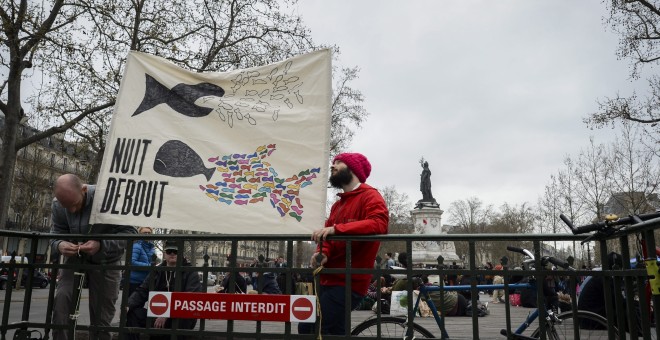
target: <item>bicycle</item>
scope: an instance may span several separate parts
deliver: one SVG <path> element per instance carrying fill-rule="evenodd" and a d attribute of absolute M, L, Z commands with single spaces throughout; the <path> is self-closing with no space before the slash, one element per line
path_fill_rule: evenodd
<path fill-rule="evenodd" d="M 545 329 L 545 338 L 554 340 L 565 339 L 608 339 L 608 325 L 606 319 L 597 314 L 585 311 L 555 313 L 551 308 L 545 311 L 545 323 L 532 332 L 530 336 L 522 335 L 527 329 L 541 314 L 539 309 L 535 307 L 515 331 L 510 333 L 505 329 L 501 330 L 501 334 L 511 339 L 536 339 L 543 338 L 541 329 Z M 390 316 L 372 317 L 357 325 L 351 332 L 351 336 L 361 336 L 395 338 L 403 339 L 434 338 L 433 333 L 413 320 L 419 309 L 420 301 L 424 298 L 432 312 L 441 334 L 441 339 L 448 339 L 449 335 L 445 328 L 442 318 L 430 295 L 433 292 L 471 290 L 471 285 L 445 286 L 427 286 L 421 285 L 413 307 L 412 320 L 407 316 Z M 497 284 L 487 285 L 476 285 L 477 290 L 500 289 L 528 289 L 537 290 L 535 281 L 532 276 L 528 283 Z M 523 264 L 523 270 L 534 270 L 535 257 L 529 250 L 508 246 L 507 250 L 520 253 L 527 257 Z M 542 256 L 540 265 L 544 266 L 550 263 L 565 269 L 570 268 L 569 264 L 556 258 L 548 256 Z M 618 330 L 614 329 L 614 335 L 618 334 Z M 580 325 L 590 324 L 588 328 Z"/>
<path fill-rule="evenodd" d="M 622 280 L 624 284 L 615 280 L 613 287 L 625 292 L 630 296 L 635 295 L 632 293 L 636 288 L 639 299 L 639 307 L 634 303 L 627 303 L 623 301 L 622 294 L 614 294 L 615 299 L 606 299 L 608 312 L 614 310 L 613 302 L 620 306 L 626 305 L 627 316 L 612 317 L 612 321 L 624 322 L 630 325 L 637 325 L 640 334 L 645 339 L 660 338 L 660 330 L 656 326 L 655 332 L 651 334 L 651 321 L 653 317 L 653 306 L 660 305 L 660 272 L 658 268 L 658 260 L 660 256 L 660 247 L 655 246 L 654 242 L 653 229 L 657 229 L 660 224 L 660 210 L 654 213 L 640 214 L 634 214 L 621 218 L 613 214 L 607 215 L 603 221 L 576 227 L 563 213 L 559 216 L 575 235 L 594 232 L 580 243 L 584 244 L 592 240 L 600 242 L 601 254 L 606 252 L 606 240 L 619 238 L 622 246 L 622 267 L 614 269 L 631 269 L 632 267 L 629 257 L 627 239 L 628 235 L 635 235 L 637 239 L 637 259 L 635 268 L 646 268 L 646 275 L 638 276 L 638 286 L 633 287 L 633 276 L 625 276 Z M 655 325 L 660 319 L 660 315 L 655 314 Z M 654 256 L 649 255 L 649 249 L 655 249 Z M 603 268 L 613 263 L 603 263 Z M 611 296 L 611 292 L 606 291 L 606 296 Z M 611 285 L 605 285 L 608 289 Z"/>

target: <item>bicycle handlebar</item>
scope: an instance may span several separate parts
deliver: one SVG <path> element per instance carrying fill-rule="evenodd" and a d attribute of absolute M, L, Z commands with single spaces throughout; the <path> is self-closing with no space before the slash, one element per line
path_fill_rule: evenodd
<path fill-rule="evenodd" d="M 507 250 L 525 255 L 533 259 L 534 259 L 534 256 L 529 250 L 517 247 L 511 246 L 507 246 Z"/>
<path fill-rule="evenodd" d="M 545 256 L 543 257 L 542 258 L 542 264 L 544 265 L 548 263 L 546 262 L 549 262 L 557 266 L 566 269 L 568 269 L 571 265 L 567 262 L 557 258 L 549 256 Z M 505 248 L 509 251 L 516 252 L 525 255 L 529 256 L 531 259 L 535 259 L 533 255 L 529 250 L 513 246 L 508 246 Z"/>
<path fill-rule="evenodd" d="M 567 262 L 557 258 L 553 257 L 548 257 L 548 261 L 555 265 L 564 269 L 568 269 L 570 266 L 571 265 Z"/>
<path fill-rule="evenodd" d="M 653 213 L 644 214 L 636 215 L 631 215 L 612 221 L 607 220 L 581 226 L 575 227 L 570 219 L 563 214 L 559 214 L 561 219 L 571 230 L 573 234 L 577 235 L 587 233 L 593 231 L 599 231 L 615 226 L 641 223 L 641 222 L 655 218 L 660 217 L 660 212 Z"/>
<path fill-rule="evenodd" d="M 523 249 L 518 247 L 511 246 L 507 246 L 506 248 L 508 251 L 517 252 L 522 254 L 526 254 L 523 251 Z"/>

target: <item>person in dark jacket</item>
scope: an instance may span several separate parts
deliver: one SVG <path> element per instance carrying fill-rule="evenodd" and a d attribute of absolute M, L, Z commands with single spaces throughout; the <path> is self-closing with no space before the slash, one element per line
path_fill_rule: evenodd
<path fill-rule="evenodd" d="M 234 293 L 245 294 L 247 291 L 247 283 L 244 277 L 238 273 L 234 274 L 234 273 L 229 272 L 225 274 L 220 286 L 219 292 L 226 293 L 230 293 L 230 286 L 231 276 L 235 274 L 235 288 Z"/>
<path fill-rule="evenodd" d="M 64 263 L 70 265 L 92 265 L 84 269 L 85 279 L 75 274 L 83 271 L 62 267 L 58 272 L 59 277 L 55 294 L 52 312 L 52 324 L 57 325 L 68 325 L 71 307 L 77 303 L 73 293 L 75 284 L 79 284 L 79 280 L 84 280 L 89 288 L 89 307 L 90 325 L 104 327 L 109 327 L 115 314 L 115 306 L 118 296 L 121 271 L 117 269 L 106 269 L 105 266 L 119 265 L 125 250 L 126 244 L 124 240 L 109 239 L 97 240 L 74 240 L 67 238 L 68 234 L 136 234 L 135 227 L 129 226 L 102 224 L 89 224 L 96 186 L 82 183 L 81 179 L 71 173 L 59 176 L 54 185 L 54 199 L 52 203 L 52 223 L 51 234 L 56 234 L 51 242 L 52 259 L 59 259 L 60 255 L 64 256 Z M 108 331 L 90 330 L 89 339 L 111 340 L 111 335 Z M 53 329 L 53 340 L 64 340 L 68 338 L 66 329 Z"/>
<path fill-rule="evenodd" d="M 138 240 L 133 244 L 132 259 L 131 264 L 137 266 L 143 266 L 147 267 L 152 265 L 152 258 L 154 255 L 154 245 L 152 242 L 144 240 Z M 130 277 L 129 296 L 143 283 L 149 272 L 147 268 L 143 270 L 134 270 L 130 272 Z M 141 227 L 137 229 L 139 234 L 149 235 L 153 233 L 152 227 Z"/>
<path fill-rule="evenodd" d="M 597 275 L 586 277 L 580 288 L 580 292 L 577 303 L 578 310 L 584 310 L 598 314 L 607 319 L 606 299 L 610 299 L 614 305 L 616 312 L 627 310 L 625 295 L 620 291 L 616 291 L 615 280 L 621 280 L 621 277 L 612 277 L 610 281 L 610 296 L 605 296 L 605 281 L 603 276 Z M 609 269 L 615 270 L 623 268 L 623 258 L 621 254 L 613 252 L 609 252 L 608 259 Z M 639 301 L 631 301 L 637 314 L 637 319 L 638 323 L 637 328 L 639 335 L 641 335 L 641 322 Z M 587 329 L 600 329 L 601 325 L 596 323 L 583 320 L 580 326 Z M 616 314 L 613 319 L 615 326 L 628 332 L 631 330 L 627 323 L 622 326 L 618 325 L 618 319 Z M 616 300 L 617 295 L 621 295 L 623 306 L 616 306 Z M 625 317 L 623 322 L 627 321 Z"/>
<path fill-rule="evenodd" d="M 260 287 L 261 281 L 258 275 L 257 282 L 253 286 L 255 290 L 259 291 L 258 287 L 261 288 L 260 292 L 266 294 L 282 294 L 281 290 L 277 281 L 274 273 L 270 272 L 265 272 L 263 275 L 263 287 Z"/>
<path fill-rule="evenodd" d="M 191 271 L 175 272 L 173 268 L 172 270 L 160 271 L 151 271 L 146 279 L 128 299 L 127 327 L 146 327 L 147 311 L 144 306 L 148 299 L 150 282 L 154 280 L 154 291 L 165 291 L 170 292 L 174 291 L 187 292 L 202 292 L 202 287 L 197 272 Z M 178 248 L 173 240 L 165 243 L 164 252 L 164 261 L 159 266 L 163 267 L 175 267 L 177 262 Z M 172 318 L 159 317 L 154 320 L 153 328 L 159 329 L 164 328 L 172 328 Z M 192 329 L 196 326 L 197 319 L 179 319 L 178 328 L 183 329 Z M 176 275 L 183 275 L 180 290 L 175 290 Z M 170 335 L 158 335 L 149 337 L 151 339 L 170 339 Z M 129 339 L 137 340 L 140 338 L 139 334 L 128 334 Z M 190 262 L 183 258 L 183 266 L 190 266 Z M 176 338 L 179 339 L 185 339 L 184 335 Z"/>

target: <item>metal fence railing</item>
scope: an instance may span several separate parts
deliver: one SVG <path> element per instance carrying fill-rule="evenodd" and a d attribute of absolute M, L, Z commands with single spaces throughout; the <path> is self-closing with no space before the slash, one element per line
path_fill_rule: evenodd
<path fill-rule="evenodd" d="M 109 327 L 101 327 L 89 323 L 86 296 L 105 293 L 83 291 L 79 319 L 64 325 L 53 325 L 52 312 L 57 283 L 57 271 L 65 269 L 84 270 L 122 271 L 125 278 L 131 271 L 145 268 L 132 265 L 130 250 L 124 255 L 123 264 L 102 266 L 86 263 L 70 264 L 53 261 L 49 263 L 35 263 L 38 252 L 37 246 L 56 235 L 43 233 L 0 231 L 0 237 L 29 239 L 28 263 L 1 263 L 4 270 L 0 278 L 0 307 L 2 311 L 0 326 L 0 339 L 17 338 L 36 330 L 45 338 L 52 338 L 52 329 L 63 329 L 69 332 L 108 331 L 118 338 L 124 338 L 132 329 L 126 327 L 126 312 L 129 282 L 122 279 L 114 320 Z M 442 260 L 434 269 L 411 267 L 404 269 L 384 269 L 376 263 L 374 268 L 364 269 L 339 268 L 324 269 L 324 273 L 371 274 L 375 277 L 396 274 L 410 277 L 427 274 L 437 275 L 442 280 L 453 275 L 465 275 L 475 278 L 498 274 L 493 270 L 484 270 L 475 250 L 481 243 L 515 244 L 529 249 L 540 258 L 546 243 L 579 242 L 586 237 L 563 234 L 543 234 L 529 235 L 495 234 L 468 235 L 464 234 L 440 235 L 406 235 L 334 236 L 333 239 L 347 241 L 347 264 L 351 261 L 352 241 L 404 242 L 406 252 L 415 256 L 414 242 L 430 241 L 465 242 L 469 251 L 465 260 L 469 265 L 460 269 L 449 268 Z M 113 239 L 126 241 L 128 250 L 137 239 L 176 241 L 183 250 L 189 242 L 199 241 L 212 242 L 231 242 L 231 249 L 227 263 L 222 266 L 212 266 L 207 255 L 202 266 L 182 266 L 179 262 L 175 270 L 179 272 L 192 271 L 201 273 L 201 279 L 209 294 L 214 293 L 214 288 L 206 285 L 209 274 L 219 275 L 218 282 L 224 273 L 240 274 L 245 272 L 272 273 L 280 278 L 281 290 L 289 294 L 299 291 L 312 276 L 313 269 L 301 266 L 276 268 L 265 264 L 250 268 L 238 267 L 236 261 L 240 242 L 247 240 L 266 241 L 283 241 L 286 246 L 282 252 L 288 263 L 293 263 L 295 244 L 309 240 L 309 235 L 225 235 L 217 234 L 123 235 L 66 235 L 67 239 L 77 241 L 93 239 Z M 528 275 L 541 282 L 550 276 L 564 275 L 575 285 L 581 278 L 589 275 L 602 276 L 607 283 L 622 291 L 626 301 L 638 301 L 651 300 L 656 307 L 660 302 L 659 295 L 650 295 L 645 285 L 649 276 L 645 268 L 632 268 L 630 259 L 636 255 L 629 245 L 643 239 L 648 249 L 656 249 L 654 231 L 660 229 L 660 223 L 656 221 L 615 236 L 613 241 L 597 240 L 597 249 L 602 263 L 606 263 L 611 242 L 617 243 L 624 260 L 624 268 L 604 269 L 598 272 L 587 269 L 554 271 L 550 268 L 512 271 L 518 259 L 513 256 L 505 273 L 505 283 L 513 276 Z M 175 323 L 171 330 L 153 329 L 151 318 L 147 328 L 139 333 L 152 334 L 186 335 L 192 338 L 218 339 L 261 338 L 299 338 L 315 339 L 316 335 L 298 335 L 295 323 L 247 322 L 220 320 L 199 320 L 194 330 L 178 329 Z M 632 311 L 632 307 L 621 305 L 621 299 L 607 302 L 608 319 L 612 323 L 638 323 L 654 332 L 660 316 L 644 309 L 639 313 L 615 313 L 619 310 Z M 479 339 L 481 318 L 472 317 L 471 337 Z M 40 279 L 38 272 L 44 273 L 52 279 L 45 289 L 34 283 Z M 27 272 L 21 277 L 24 288 L 13 287 L 19 272 Z M 263 279 L 259 279 L 253 284 L 257 294 L 263 287 Z M 471 294 L 478 297 L 479 292 L 473 283 Z M 574 288 L 570 293 L 574 302 L 578 296 Z M 506 308 L 506 322 L 510 324 L 509 308 Z M 352 312 L 347 308 L 348 316 Z"/>

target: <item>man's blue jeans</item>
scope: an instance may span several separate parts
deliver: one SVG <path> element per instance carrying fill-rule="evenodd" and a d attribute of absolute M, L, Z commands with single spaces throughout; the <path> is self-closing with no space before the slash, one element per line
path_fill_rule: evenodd
<path fill-rule="evenodd" d="M 319 296 L 321 308 L 321 330 L 322 334 L 340 335 L 344 335 L 346 330 L 345 319 L 345 286 L 321 286 Z M 300 323 L 298 326 L 298 334 L 314 334 L 314 323 Z M 350 310 L 355 309 L 361 302 L 364 296 L 351 291 L 351 305 Z"/>

